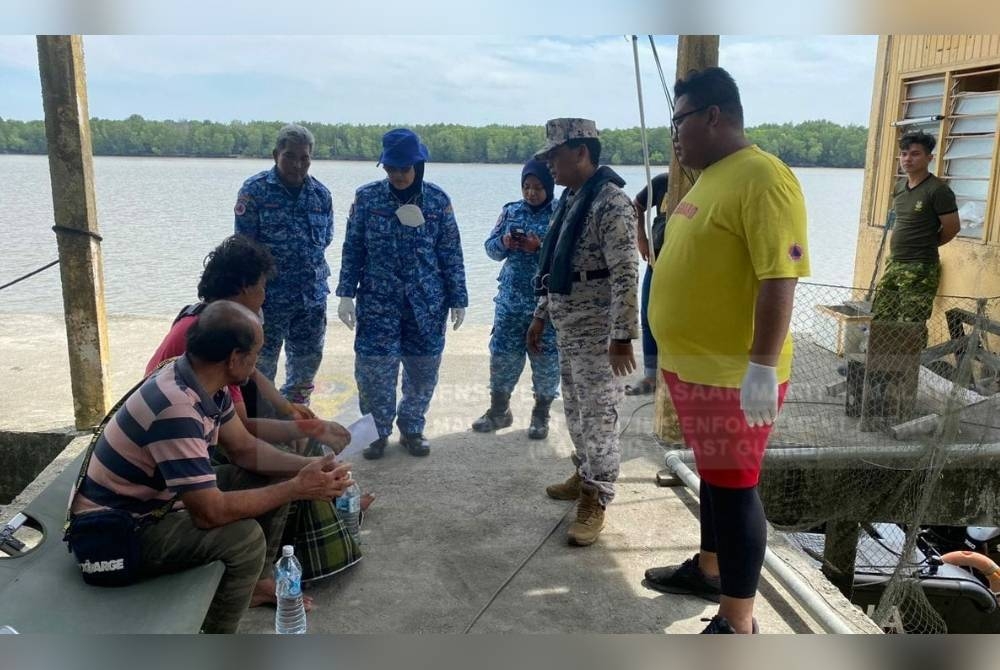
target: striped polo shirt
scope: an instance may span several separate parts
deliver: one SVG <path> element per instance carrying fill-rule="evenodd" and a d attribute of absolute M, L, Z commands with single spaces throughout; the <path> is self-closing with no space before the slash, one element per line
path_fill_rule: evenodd
<path fill-rule="evenodd" d="M 185 492 L 217 486 L 208 448 L 217 442 L 220 426 L 234 417 L 236 411 L 226 388 L 211 397 L 200 384 L 191 367 L 189 359 L 186 355 L 165 366 L 142 385 L 111 418 L 97 442 L 84 479 L 72 502 L 72 512 L 76 514 L 108 508 L 123 509 L 139 517 L 160 508 L 164 503 Z M 174 507 L 183 506 L 179 500 Z"/>

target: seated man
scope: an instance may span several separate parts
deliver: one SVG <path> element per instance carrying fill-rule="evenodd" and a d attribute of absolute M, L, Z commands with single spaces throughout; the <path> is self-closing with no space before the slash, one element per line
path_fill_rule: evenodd
<path fill-rule="evenodd" d="M 258 314 L 265 299 L 267 282 L 274 272 L 273 258 L 267 248 L 242 235 L 233 235 L 225 239 L 207 255 L 197 289 L 201 302 L 186 306 L 176 318 L 171 328 L 147 364 L 145 372 L 150 373 L 163 361 L 185 353 L 187 333 L 207 304 L 220 300 L 233 301 Z M 312 437 L 324 444 L 337 445 L 344 430 L 338 423 L 318 420 L 307 407 L 291 403 L 280 394 L 269 379 L 255 369 L 250 381 L 243 387 L 235 383 L 229 387 L 235 411 L 250 433 L 271 444 L 298 444 L 302 438 Z M 306 526 L 304 532 L 295 532 L 296 523 L 286 529 L 284 543 L 294 544 L 303 569 L 303 583 L 333 574 L 360 558 L 359 548 L 348 536 L 331 503 L 304 501 L 289 510 L 292 520 L 302 519 Z M 254 592 L 251 607 L 275 602 L 275 594 L 269 574 Z M 366 509 L 375 497 L 366 493 L 362 498 L 362 508 Z M 311 606 L 311 597 L 304 596 L 307 609 Z M 216 463 L 225 461 L 214 454 Z"/>
<path fill-rule="evenodd" d="M 274 272 L 274 262 L 268 250 L 245 236 L 235 235 L 227 238 L 207 255 L 204 271 L 198 283 L 198 296 L 203 301 L 185 307 L 176 318 L 170 330 L 147 363 L 146 374 L 150 373 L 164 360 L 184 353 L 186 334 L 206 304 L 218 300 L 231 300 L 258 314 L 264 301 L 267 281 Z M 251 434 L 270 443 L 285 443 L 309 436 L 315 437 L 322 442 L 331 437 L 329 431 L 337 425 L 330 422 L 310 421 L 316 417 L 307 407 L 289 402 L 277 391 L 272 382 L 255 369 L 247 388 L 259 392 L 261 398 L 249 398 L 254 411 L 248 411 L 242 388 L 236 383 L 229 388 L 236 412 Z M 258 417 L 256 408 L 268 403 L 275 415 L 300 421 L 282 421 Z"/>
<path fill-rule="evenodd" d="M 186 336 L 186 353 L 151 376 L 117 411 L 99 439 L 82 482 L 70 505 L 73 516 L 108 508 L 125 510 L 139 518 L 174 498 L 174 510 L 140 530 L 142 573 L 156 575 L 221 560 L 226 569 L 202 627 L 206 633 L 235 633 L 258 581 L 272 570 L 266 559 L 268 547 L 279 540 L 288 503 L 295 500 L 329 500 L 343 493 L 352 483 L 347 464 L 337 464 L 332 456 L 309 458 L 281 451 L 251 436 L 236 416 L 227 386 L 244 383 L 253 371 L 264 337 L 258 317 L 245 307 L 231 301 L 217 301 L 207 306 Z M 212 467 L 208 448 L 217 441 L 224 448 L 232 464 Z M 345 431 L 335 449 L 341 449 L 350 438 Z"/>

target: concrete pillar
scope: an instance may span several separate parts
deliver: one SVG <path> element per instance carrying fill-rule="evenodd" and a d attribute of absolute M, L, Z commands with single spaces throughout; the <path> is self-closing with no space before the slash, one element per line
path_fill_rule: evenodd
<path fill-rule="evenodd" d="M 92 152 L 81 36 L 38 36 L 37 41 L 56 235 L 58 246 L 76 428 L 83 429 L 97 425 L 110 407 L 109 384 L 109 351 L 104 297 L 103 268 L 93 186 Z"/>
<path fill-rule="evenodd" d="M 700 69 L 718 65 L 719 43 L 719 35 L 679 35 L 678 40 L 676 76 L 682 79 L 690 69 Z M 660 440 L 670 443 L 682 443 L 677 416 L 665 385 L 659 378 L 657 384 L 654 420 L 654 431 Z M 691 187 L 697 175 L 691 169 L 682 169 L 676 157 L 672 155 L 667 195 L 667 213 L 671 213 Z"/>

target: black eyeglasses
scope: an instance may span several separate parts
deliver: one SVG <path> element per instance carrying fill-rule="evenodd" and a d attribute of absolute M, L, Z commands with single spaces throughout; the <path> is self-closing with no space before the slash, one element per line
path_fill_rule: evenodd
<path fill-rule="evenodd" d="M 706 110 L 713 105 L 709 104 L 672 117 L 671 120 L 671 134 L 676 135 L 683 120 L 692 115 Z"/>

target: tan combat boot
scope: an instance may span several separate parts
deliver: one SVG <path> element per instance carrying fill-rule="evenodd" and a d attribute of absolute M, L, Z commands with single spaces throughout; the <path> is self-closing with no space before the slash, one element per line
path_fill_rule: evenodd
<path fill-rule="evenodd" d="M 598 538 L 603 528 L 605 511 L 599 502 L 597 487 L 582 485 L 577 508 L 577 518 L 570 526 L 567 534 L 570 543 L 580 546 L 587 546 L 594 543 Z"/>
<path fill-rule="evenodd" d="M 580 495 L 582 480 L 578 473 L 574 472 L 572 476 L 563 483 L 552 485 L 546 487 L 546 492 L 549 497 L 558 500 L 577 500 Z"/>

